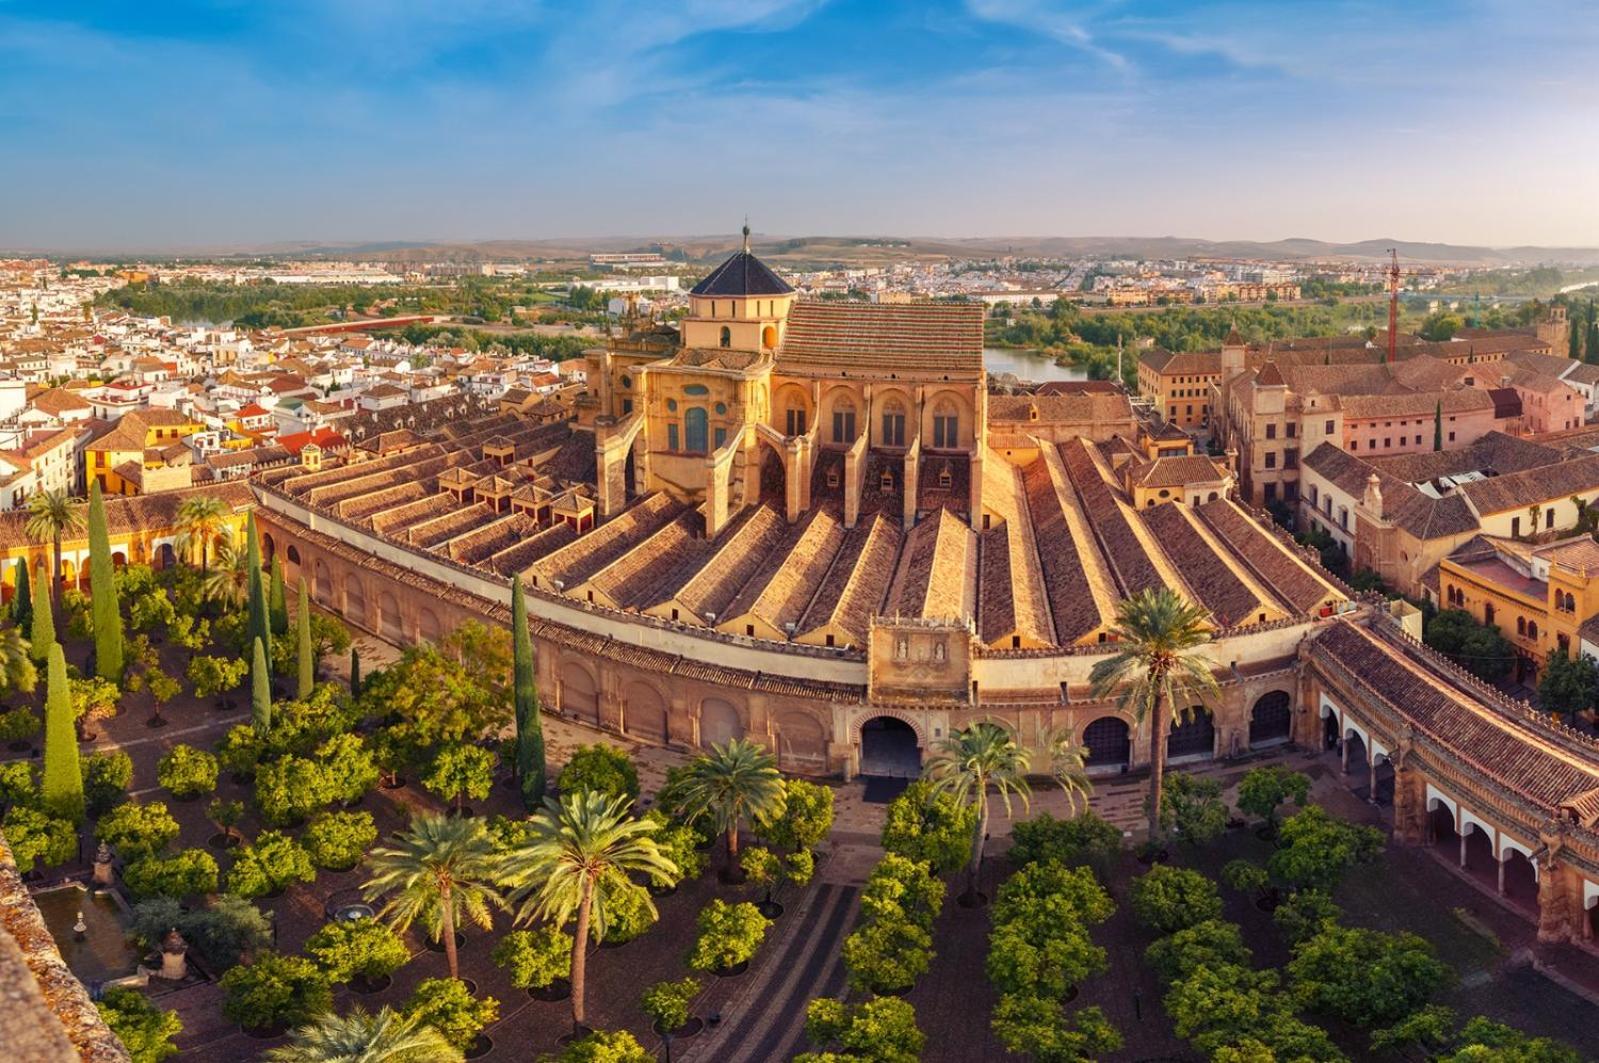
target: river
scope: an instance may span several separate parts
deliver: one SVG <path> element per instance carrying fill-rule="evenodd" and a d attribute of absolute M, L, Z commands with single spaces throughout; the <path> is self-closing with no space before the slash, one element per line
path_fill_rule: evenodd
<path fill-rule="evenodd" d="M 1022 380 L 1037 383 L 1052 381 L 1073 381 L 1087 379 L 1086 371 L 1078 367 L 1058 365 L 1033 349 L 988 347 L 984 349 L 984 359 L 987 370 L 991 376 L 1009 372 Z"/>

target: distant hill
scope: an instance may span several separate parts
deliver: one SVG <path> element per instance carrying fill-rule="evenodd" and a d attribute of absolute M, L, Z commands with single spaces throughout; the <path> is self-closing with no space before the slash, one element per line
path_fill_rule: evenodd
<path fill-rule="evenodd" d="M 1135 258 L 1158 259 L 1209 258 L 1373 262 L 1386 258 L 1388 249 L 1396 246 L 1403 261 L 1455 266 L 1500 267 L 1546 264 L 1599 266 L 1599 248 L 1489 247 L 1380 238 L 1340 244 L 1300 237 L 1271 241 L 1218 241 L 1170 236 L 1055 237 L 1043 236 L 944 238 L 889 236 L 793 236 L 758 234 L 751 242 L 763 258 L 794 268 L 879 265 L 909 259 L 968 258 L 989 256 Z M 698 266 L 712 263 L 739 247 L 739 236 L 718 234 L 475 241 L 393 241 L 346 243 L 287 241 L 263 245 L 173 249 L 160 257 L 272 257 L 302 259 L 352 259 L 410 263 L 544 260 L 565 263 L 582 261 L 592 252 L 655 251 Z"/>

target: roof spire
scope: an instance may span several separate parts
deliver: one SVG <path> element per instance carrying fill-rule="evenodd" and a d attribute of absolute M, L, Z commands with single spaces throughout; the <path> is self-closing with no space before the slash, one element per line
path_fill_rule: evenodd
<path fill-rule="evenodd" d="M 750 228 L 748 224 L 748 219 L 746 214 L 742 231 L 742 249 L 745 254 L 750 253 Z"/>

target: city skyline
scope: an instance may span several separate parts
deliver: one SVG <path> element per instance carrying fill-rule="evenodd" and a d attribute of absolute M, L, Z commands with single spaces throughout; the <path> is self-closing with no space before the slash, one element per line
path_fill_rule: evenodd
<path fill-rule="evenodd" d="M 9 175 L 17 210 L 2 235 L 8 247 L 104 251 L 309 241 L 537 239 L 661 232 L 722 232 L 747 211 L 766 232 L 936 236 L 1171 234 L 1234 240 L 1398 238 L 1489 245 L 1599 246 L 1599 216 L 1578 209 L 1599 151 L 1580 131 L 1599 89 L 1581 65 L 1599 33 L 1571 4 L 1422 4 L 1395 11 L 1353 3 L 1294 13 L 1250 3 L 1066 5 L 1002 0 L 931 6 L 798 2 L 561 8 L 494 2 L 380 5 L 353 0 L 318 4 L 179 3 L 131 13 L 85 4 L 70 18 L 28 2 L 0 8 L 0 125 L 21 165 Z"/>

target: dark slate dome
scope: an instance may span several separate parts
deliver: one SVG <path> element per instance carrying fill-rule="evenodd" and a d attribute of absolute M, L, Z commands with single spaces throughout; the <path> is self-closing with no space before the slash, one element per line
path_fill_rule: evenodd
<path fill-rule="evenodd" d="M 748 250 L 746 235 L 746 245 L 744 249 L 732 255 L 691 290 L 691 295 L 710 297 L 762 297 L 788 295 L 794 290 Z"/>

